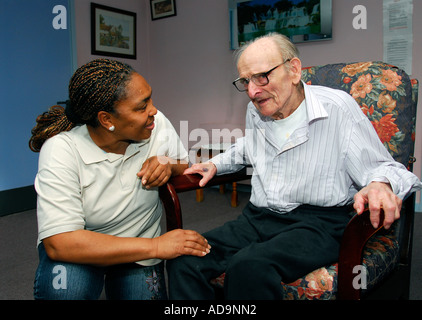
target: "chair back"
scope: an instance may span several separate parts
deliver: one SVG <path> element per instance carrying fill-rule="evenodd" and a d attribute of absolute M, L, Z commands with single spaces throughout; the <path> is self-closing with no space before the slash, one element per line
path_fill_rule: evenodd
<path fill-rule="evenodd" d="M 306 84 L 321 85 L 342 90 L 353 96 L 376 130 L 382 142 L 395 160 L 412 169 L 414 149 L 416 118 L 416 109 L 418 97 L 418 80 L 409 78 L 405 71 L 394 66 L 378 61 L 331 64 L 304 68 L 302 72 L 302 79 Z"/>
<path fill-rule="evenodd" d="M 415 160 L 414 155 L 415 130 L 416 122 L 416 112 L 418 97 L 418 80 L 409 78 L 405 71 L 392 65 L 377 61 L 346 63 L 331 64 L 304 68 L 302 72 L 302 79 L 306 84 L 321 85 L 345 91 L 354 97 L 361 109 L 371 122 L 375 129 L 381 141 L 394 159 L 412 170 L 412 165 Z M 398 241 L 400 250 L 399 257 L 392 250 L 390 255 L 382 255 L 382 260 L 391 257 L 395 262 L 390 264 L 395 267 L 398 262 L 409 278 L 413 230 L 414 208 L 415 198 L 413 194 L 403 202 L 401 219 L 395 223 L 391 229 L 382 233 L 377 237 L 387 237 L 391 243 Z M 346 285 L 351 281 L 348 277 L 349 271 L 342 274 L 347 280 L 341 280 L 339 274 L 339 284 Z M 350 294 L 360 296 L 357 291 L 350 290 Z M 408 293 L 408 281 L 404 281 L 406 287 L 404 291 Z"/>

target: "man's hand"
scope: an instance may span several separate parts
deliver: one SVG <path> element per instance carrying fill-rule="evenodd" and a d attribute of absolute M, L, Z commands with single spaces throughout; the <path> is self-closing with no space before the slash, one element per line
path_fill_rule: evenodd
<path fill-rule="evenodd" d="M 199 185 L 201 187 L 205 186 L 208 182 L 217 172 L 217 170 L 214 164 L 210 162 L 205 162 L 207 163 L 200 163 L 192 165 L 191 167 L 185 170 L 183 174 L 199 174 L 203 176 L 204 177 L 200 180 Z"/>
<path fill-rule="evenodd" d="M 381 182 L 371 182 L 370 184 L 358 192 L 354 197 L 354 209 L 361 215 L 367 203 L 370 213 L 370 220 L 374 228 L 377 228 L 380 224 L 380 209 L 382 208 L 384 212 L 384 221 L 382 222 L 385 228 L 388 229 L 394 221 L 400 218 L 400 212 L 402 204 L 402 200 L 394 194 L 389 184 Z"/>

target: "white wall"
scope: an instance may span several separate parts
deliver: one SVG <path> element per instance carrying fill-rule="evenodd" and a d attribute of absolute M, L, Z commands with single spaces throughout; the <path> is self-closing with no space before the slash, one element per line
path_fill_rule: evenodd
<path fill-rule="evenodd" d="M 233 52 L 230 48 L 229 35 L 229 27 L 228 4 L 226 0 L 207 0 L 203 1 L 187 0 L 177 1 L 177 17 L 151 22 L 150 32 L 151 58 L 150 62 L 151 72 L 151 83 L 154 88 L 154 102 L 177 124 L 183 120 L 189 120 L 189 130 L 199 127 L 207 129 L 216 128 L 227 128 L 231 130 L 236 127 L 243 128 L 245 109 L 248 100 L 246 96 L 238 93 L 231 84 L 237 75 L 232 56 Z"/>
<path fill-rule="evenodd" d="M 151 22 L 149 0 L 98 0 L 97 2 L 138 13 L 138 60 L 127 60 L 147 78 L 153 88 L 153 99 L 156 106 L 164 112 L 179 131 L 181 121 L 188 121 L 189 132 L 196 128 L 227 128 L 231 130 L 243 127 L 245 108 L 248 101 L 246 95 L 238 93 L 231 84 L 237 75 L 229 43 L 229 21 L 227 0 L 177 0 L 177 16 Z M 304 66 L 341 62 L 350 62 L 374 60 L 383 60 L 383 0 L 333 0 L 333 40 L 298 45 Z M 78 64 L 82 64 L 94 57 L 90 55 L 90 33 L 89 0 L 75 0 Z M 414 34 L 413 67 L 412 77 L 422 80 L 422 62 L 419 58 L 422 52 L 422 22 L 418 17 L 422 10 L 422 1 L 416 0 L 412 2 L 414 7 L 413 24 Z M 366 30 L 355 30 L 352 25 L 353 17 L 353 7 L 359 4 L 367 8 L 368 25 Z M 416 130 L 416 156 L 418 160 L 413 171 L 421 178 L 422 148 L 422 130 Z M 422 107 L 418 107 L 418 128 L 422 128 Z M 186 148 L 196 143 L 198 138 L 192 137 Z"/>

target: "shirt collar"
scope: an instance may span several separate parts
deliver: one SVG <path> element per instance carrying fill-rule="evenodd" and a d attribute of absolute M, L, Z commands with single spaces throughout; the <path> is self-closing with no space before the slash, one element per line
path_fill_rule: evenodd
<path fill-rule="evenodd" d="M 328 117 L 328 114 L 325 109 L 323 105 L 320 101 L 316 96 L 309 85 L 308 85 L 302 81 L 304 88 L 306 107 L 308 119 L 308 123 L 309 123 L 317 119 L 324 118 Z M 248 107 L 252 110 L 252 114 L 254 119 L 255 119 L 256 123 L 262 123 L 260 124 L 268 123 L 272 122 L 272 118 L 261 115 L 253 104 L 254 103 L 250 102 Z"/>
<path fill-rule="evenodd" d="M 320 100 L 318 99 L 312 90 L 311 87 L 302 81 L 304 88 L 306 105 L 307 107 L 308 121 L 311 122 L 314 120 L 321 118 L 325 118 L 328 117 L 328 114 Z"/>
<path fill-rule="evenodd" d="M 129 157 L 137 153 L 142 146 L 149 142 L 149 139 L 143 141 L 139 143 L 133 143 L 129 145 L 126 151 L 125 155 L 111 153 L 107 153 L 96 145 L 93 141 L 89 134 L 88 129 L 86 125 L 83 125 L 73 128 L 70 133 L 82 160 L 83 160 L 85 164 L 89 164 L 96 163 L 107 160 L 111 162 L 117 161 L 123 157 Z"/>

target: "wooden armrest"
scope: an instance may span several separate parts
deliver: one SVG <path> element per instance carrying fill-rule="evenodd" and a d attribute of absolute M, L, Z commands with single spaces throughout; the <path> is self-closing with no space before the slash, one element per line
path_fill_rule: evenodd
<path fill-rule="evenodd" d="M 177 193 L 200 189 L 199 182 L 201 180 L 202 176 L 198 174 L 192 174 L 188 175 L 182 175 L 171 177 L 168 182 L 159 188 L 159 196 L 163 203 L 166 214 L 167 229 L 168 231 L 179 228 L 183 228 L 182 215 L 180 203 Z M 245 180 L 250 178 L 246 172 L 246 167 L 239 171 L 231 174 L 215 176 L 210 180 L 204 188 L 222 184 Z"/>
<path fill-rule="evenodd" d="M 202 178 L 202 176 L 198 174 L 180 175 L 169 178 L 171 179 L 167 182 L 173 185 L 176 192 L 184 192 L 213 186 L 245 180 L 251 178 L 246 173 L 246 168 L 244 168 L 237 172 L 230 174 L 221 175 L 215 176 L 208 182 L 206 186 L 202 187 L 199 186 L 199 182 Z"/>
<path fill-rule="evenodd" d="M 349 222 L 344 232 L 340 248 L 338 267 L 338 289 L 337 298 L 344 300 L 356 300 L 360 299 L 361 290 L 353 288 L 353 280 L 358 274 L 353 272 L 354 267 L 362 264 L 362 253 L 365 245 L 372 236 L 384 230 L 383 226 L 376 228 L 373 227 L 370 221 L 369 214 L 369 210 L 366 209 L 361 215 L 355 215 Z M 384 221 L 384 214 L 382 210 L 381 213 L 380 221 Z"/>
<path fill-rule="evenodd" d="M 343 237 L 340 249 L 338 271 L 338 299 L 360 299 L 361 295 L 361 290 L 357 290 L 353 288 L 353 279 L 359 274 L 353 274 L 353 268 L 358 265 L 362 265 L 362 253 L 367 241 L 373 236 L 382 232 L 389 232 L 382 227 L 374 229 L 371 224 L 369 218 L 369 212 L 367 209 L 362 215 L 353 217 L 346 228 Z M 411 193 L 403 202 L 400 215 L 400 228 L 398 238 L 400 245 L 400 264 L 402 267 L 410 264 L 411 259 L 415 206 L 415 193 Z M 385 213 L 381 212 L 380 220 L 383 221 Z"/>

